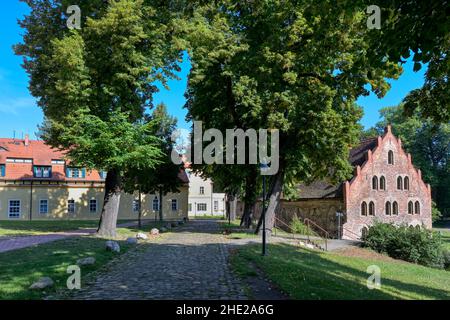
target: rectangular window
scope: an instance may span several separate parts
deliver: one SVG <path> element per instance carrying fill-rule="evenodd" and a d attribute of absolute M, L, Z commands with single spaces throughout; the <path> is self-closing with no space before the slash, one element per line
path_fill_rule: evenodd
<path fill-rule="evenodd" d="M 214 201 L 214 211 L 218 211 L 219 203 L 218 201 Z"/>
<path fill-rule="evenodd" d="M 85 172 L 86 172 L 84 168 L 68 167 L 70 168 L 66 168 L 66 176 L 69 178 L 85 178 Z"/>
<path fill-rule="evenodd" d="M 97 200 L 95 199 L 91 199 L 89 203 L 89 208 L 91 213 L 96 213 L 97 211 Z"/>
<path fill-rule="evenodd" d="M 52 164 L 59 165 L 64 165 L 65 163 L 65 161 L 63 160 L 55 160 L 55 159 L 51 161 Z"/>
<path fill-rule="evenodd" d="M 51 167 L 45 166 L 35 166 L 34 169 L 34 177 L 37 178 L 51 178 Z"/>
<path fill-rule="evenodd" d="M 188 206 L 188 211 L 191 212 L 192 210 L 192 203 L 189 203 Z"/>
<path fill-rule="evenodd" d="M 9 218 L 20 218 L 21 208 L 21 201 L 19 200 L 9 200 L 8 207 L 8 214 Z"/>
<path fill-rule="evenodd" d="M 159 211 L 159 202 L 158 198 L 154 197 L 156 198 L 153 199 L 152 206 L 153 211 Z"/>
<path fill-rule="evenodd" d="M 135 213 L 139 212 L 140 206 L 139 200 L 135 199 L 133 200 L 132 209 L 134 213 Z"/>
<path fill-rule="evenodd" d="M 71 200 L 68 200 L 68 213 L 73 214 L 75 213 L 75 202 L 72 198 Z"/>
<path fill-rule="evenodd" d="M 198 203 L 197 206 L 197 211 L 207 211 L 207 204 L 205 203 Z"/>
<path fill-rule="evenodd" d="M 8 158 L 7 157 L 6 162 L 13 163 L 32 163 L 32 159 L 15 158 Z"/>
<path fill-rule="evenodd" d="M 39 213 L 42 214 L 47 214 L 48 212 L 48 200 L 46 199 L 42 199 L 41 201 L 40 199 L 39 206 Z"/>
<path fill-rule="evenodd" d="M 202 194 L 203 196 L 204 192 L 204 187 L 200 187 L 200 194 Z"/>
<path fill-rule="evenodd" d="M 100 171 L 99 174 L 101 179 L 106 179 L 107 173 L 106 171 Z"/>
<path fill-rule="evenodd" d="M 5 172 L 6 170 L 5 165 L 0 165 L 0 177 L 5 177 Z"/>
<path fill-rule="evenodd" d="M 171 207 L 172 211 L 176 211 L 178 210 L 178 206 L 177 199 L 172 199 L 171 202 Z"/>

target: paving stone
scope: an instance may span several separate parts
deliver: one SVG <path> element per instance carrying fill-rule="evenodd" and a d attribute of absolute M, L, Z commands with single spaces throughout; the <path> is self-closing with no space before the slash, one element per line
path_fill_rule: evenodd
<path fill-rule="evenodd" d="M 157 242 L 143 244 L 140 249 L 129 251 L 121 257 L 104 273 L 98 275 L 91 285 L 86 286 L 73 295 L 73 299 L 107 299 L 134 299 L 138 300 L 147 299 L 185 299 L 189 300 L 206 299 L 244 299 L 242 282 L 230 271 L 228 263 L 228 251 L 225 245 L 223 236 L 219 234 L 217 222 L 213 221 L 194 221 L 181 227 L 175 232 Z"/>

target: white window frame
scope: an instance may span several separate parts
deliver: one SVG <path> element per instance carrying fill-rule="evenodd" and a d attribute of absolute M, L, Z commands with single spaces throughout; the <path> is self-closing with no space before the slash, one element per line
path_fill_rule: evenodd
<path fill-rule="evenodd" d="M 197 212 L 206 212 L 207 210 L 207 203 L 197 203 Z M 200 207 L 203 207 L 204 205 L 204 210 Z"/>
<path fill-rule="evenodd" d="M 39 214 L 43 215 L 47 215 L 49 212 L 49 200 L 47 199 L 40 199 L 39 202 Z M 42 202 L 45 201 L 46 203 L 46 210 L 44 213 L 42 210 Z"/>
<path fill-rule="evenodd" d="M 132 204 L 132 209 L 133 213 L 139 213 L 140 205 L 139 200 L 137 199 L 133 199 Z"/>
<path fill-rule="evenodd" d="M 213 202 L 214 207 L 214 211 L 218 211 L 219 209 L 219 201 L 218 200 L 214 200 L 214 204 Z"/>
<path fill-rule="evenodd" d="M 204 195 L 205 194 L 205 190 L 204 186 L 200 186 L 199 193 L 200 195 Z"/>
<path fill-rule="evenodd" d="M 178 200 L 176 199 L 171 199 L 171 207 L 172 211 L 177 211 L 178 209 Z M 175 203 L 175 207 L 174 209 L 174 205 Z"/>
<path fill-rule="evenodd" d="M 98 209 L 98 203 L 97 199 L 93 198 L 95 199 L 90 199 L 89 202 L 89 212 L 92 213 L 97 213 Z M 92 202 L 95 201 L 95 210 L 92 210 Z"/>
<path fill-rule="evenodd" d="M 8 202 L 8 218 L 11 219 L 19 219 L 21 215 L 21 200 L 17 199 L 9 199 Z M 11 207 L 11 202 L 18 202 L 19 205 L 18 206 L 18 212 L 11 212 L 12 206 Z M 17 206 L 13 206 L 16 207 L 17 207 Z"/>
<path fill-rule="evenodd" d="M 68 202 L 67 206 L 68 214 L 75 214 L 76 210 L 76 203 L 74 199 L 69 199 Z M 73 207 L 72 211 L 70 210 L 71 206 L 72 203 L 70 202 L 73 202 L 73 206 L 71 207 Z"/>
<path fill-rule="evenodd" d="M 154 198 L 152 201 L 152 210 L 155 212 L 159 211 L 159 200 L 158 198 Z M 156 207 L 155 209 L 155 205 L 156 203 Z"/>

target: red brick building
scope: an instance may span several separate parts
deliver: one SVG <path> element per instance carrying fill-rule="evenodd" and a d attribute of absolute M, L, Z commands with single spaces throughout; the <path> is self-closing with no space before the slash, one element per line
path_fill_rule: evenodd
<path fill-rule="evenodd" d="M 420 169 L 416 169 L 411 162 L 411 155 L 406 153 L 402 148 L 401 141 L 392 134 L 389 125 L 382 136 L 363 141 L 359 146 L 351 150 L 349 160 L 354 168 L 354 174 L 351 179 L 335 185 L 325 181 L 317 181 L 309 185 L 299 185 L 299 197 L 294 201 L 283 200 L 277 214 L 279 218 L 285 221 L 289 221 L 293 215 L 310 219 L 329 232 L 332 237 L 336 237 L 340 234 L 344 239 L 358 239 L 376 221 L 432 228 L 431 207 L 431 188 L 422 179 Z M 340 225 L 337 217 L 336 212 L 343 212 Z"/>

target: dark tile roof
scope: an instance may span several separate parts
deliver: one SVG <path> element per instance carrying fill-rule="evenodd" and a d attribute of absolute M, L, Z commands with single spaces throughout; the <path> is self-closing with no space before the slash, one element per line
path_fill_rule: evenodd
<path fill-rule="evenodd" d="M 324 180 L 318 180 L 308 185 L 304 184 L 300 184 L 297 186 L 299 195 L 298 200 L 315 199 L 329 199 L 336 198 L 340 199 L 343 198 L 343 183 L 333 184 L 328 182 Z M 377 138 L 372 138 L 361 141 L 360 145 L 350 150 L 349 161 L 353 167 L 360 166 L 366 161 L 366 154 L 368 150 L 373 150 L 377 145 Z"/>

